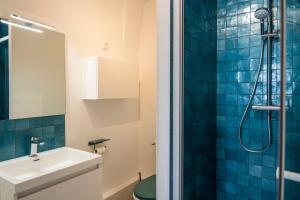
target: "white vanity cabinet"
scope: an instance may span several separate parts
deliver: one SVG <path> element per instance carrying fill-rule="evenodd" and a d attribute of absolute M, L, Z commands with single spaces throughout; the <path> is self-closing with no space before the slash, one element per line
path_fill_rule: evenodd
<path fill-rule="evenodd" d="M 98 155 L 66 147 L 49 151 L 39 154 L 40 160 L 35 162 L 30 158 L 28 156 L 11 160 L 10 161 L 0 162 L 0 200 L 102 200 L 102 157 Z"/>
<path fill-rule="evenodd" d="M 102 200 L 102 190 L 101 192 L 102 184 L 101 169 L 100 168 L 71 179 L 55 185 L 49 187 L 40 191 L 34 192 L 34 193 L 19 199 L 20 200 Z"/>

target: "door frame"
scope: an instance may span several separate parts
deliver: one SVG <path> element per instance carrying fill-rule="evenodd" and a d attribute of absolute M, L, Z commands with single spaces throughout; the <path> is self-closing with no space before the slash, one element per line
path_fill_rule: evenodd
<path fill-rule="evenodd" d="M 157 112 L 157 171 L 157 181 L 156 188 L 158 200 L 182 200 L 182 183 L 183 175 L 182 171 L 183 157 L 182 151 L 183 145 L 182 129 L 183 119 L 183 114 L 182 110 L 183 106 L 183 83 L 182 79 L 183 75 L 183 21 L 183 7 L 182 7 L 184 0 L 157 0 L 157 17 L 158 35 L 157 54 L 158 62 L 157 99 L 158 103 Z"/>
<path fill-rule="evenodd" d="M 170 69 L 171 64 L 170 59 L 171 54 L 170 49 L 170 40 L 171 42 L 170 31 L 171 21 L 169 13 L 171 13 L 170 0 L 157 0 L 157 74 L 157 132 L 157 139 L 156 143 L 157 145 L 156 156 L 157 160 L 156 165 L 156 172 L 157 176 L 156 183 L 156 193 L 158 200 L 170 200 L 170 182 L 171 178 L 170 173 L 170 152 L 171 148 L 170 127 Z"/>

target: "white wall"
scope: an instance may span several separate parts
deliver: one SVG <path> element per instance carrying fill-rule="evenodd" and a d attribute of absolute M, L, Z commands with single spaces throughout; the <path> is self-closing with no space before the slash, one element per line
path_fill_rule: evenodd
<path fill-rule="evenodd" d="M 8 17 L 9 13 L 15 13 L 53 25 L 60 31 L 66 34 L 67 113 L 66 118 L 66 127 L 67 145 L 84 150 L 91 150 L 87 146 L 87 140 L 103 137 L 112 139 L 108 144 L 109 149 L 104 158 L 104 192 L 109 192 L 114 188 L 136 178 L 138 171 L 142 171 L 144 177 L 151 175 L 155 170 L 155 149 L 150 144 L 155 141 L 155 119 L 156 111 L 155 94 L 156 70 L 155 45 L 156 41 L 155 18 L 155 1 L 127 0 L 90 0 L 86 1 L 74 0 L 66 0 L 62 1 L 56 0 L 48 1 L 47 3 L 36 0 L 21 1 L 17 0 L 0 0 L 1 7 L 0 16 Z M 81 57 L 99 55 L 140 63 L 141 92 L 141 99 L 114 100 L 106 100 L 95 102 L 85 102 L 80 99 L 80 84 L 81 72 L 80 61 Z M 105 52 L 102 48 L 105 42 L 109 42 L 109 50 Z"/>
<path fill-rule="evenodd" d="M 104 158 L 104 192 L 108 192 L 114 188 L 135 178 L 139 170 L 139 166 L 147 165 L 148 160 L 143 161 L 144 165 L 138 162 L 138 150 L 142 149 L 150 154 L 149 149 L 144 149 L 138 146 L 138 142 L 143 138 L 138 136 L 139 130 L 146 130 L 153 122 L 155 105 L 151 104 L 149 108 L 145 109 L 147 103 L 141 103 L 141 113 L 140 112 L 138 99 L 111 100 L 103 100 L 95 102 L 82 101 L 80 88 L 81 70 L 80 61 L 81 57 L 98 55 L 126 60 L 132 62 L 139 62 L 139 44 L 141 20 L 148 21 L 148 17 L 142 14 L 144 0 L 53 0 L 49 1 L 33 0 L 0 0 L 0 4 L 3 10 L 1 16 L 7 16 L 11 13 L 15 13 L 30 18 L 49 24 L 56 26 L 57 30 L 66 34 L 66 55 L 67 103 L 66 126 L 67 145 L 73 147 L 85 150 L 90 150 L 86 143 L 90 140 L 103 137 L 113 139 L 108 143 L 108 151 Z M 149 79 L 142 75 L 142 89 L 147 89 L 154 79 L 153 74 Z M 154 95 L 154 90 L 150 88 L 149 93 L 142 93 L 142 100 L 149 95 Z M 109 50 L 105 52 L 102 48 L 105 42 L 109 42 Z M 153 63 L 144 65 L 143 71 L 148 72 Z M 150 123 L 141 124 L 139 121 L 140 116 L 144 120 L 150 119 Z M 153 112 L 148 116 L 143 114 L 143 110 L 148 111 L 153 108 Z M 154 137 L 146 138 L 146 145 L 150 145 Z M 141 58 L 141 63 L 151 63 Z M 145 32 L 146 27 L 142 28 Z M 148 53 L 146 49 L 144 53 Z M 156 129 L 152 129 L 151 133 Z"/>
<path fill-rule="evenodd" d="M 155 172 L 155 153 L 156 146 L 151 146 L 152 143 L 156 142 L 155 135 L 156 137 L 156 72 L 156 61 L 157 63 L 156 54 L 156 0 L 151 0 L 144 3 L 142 18 L 142 22 L 141 26 L 139 50 L 140 78 L 141 83 L 140 85 L 141 89 L 140 96 L 140 116 L 139 139 L 139 169 L 142 173 L 142 177 L 144 178 L 154 174 Z"/>

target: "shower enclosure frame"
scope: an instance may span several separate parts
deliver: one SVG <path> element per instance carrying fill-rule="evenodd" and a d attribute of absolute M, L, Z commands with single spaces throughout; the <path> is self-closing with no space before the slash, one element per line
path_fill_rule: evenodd
<path fill-rule="evenodd" d="M 287 52 L 286 43 L 286 13 L 287 9 L 286 4 L 286 0 L 280 0 L 280 64 L 281 68 L 280 73 L 280 116 L 279 125 L 280 123 L 279 131 L 280 137 L 279 152 L 279 184 L 278 199 L 280 200 L 284 200 L 285 188 L 285 178 L 284 173 L 285 175 L 285 151 L 286 129 L 286 108 L 285 104 L 286 100 L 286 50 Z"/>
<path fill-rule="evenodd" d="M 170 129 L 169 147 L 173 150 L 169 152 L 170 164 L 168 174 L 170 182 L 165 184 L 169 190 L 169 199 L 176 200 L 182 200 L 183 198 L 183 161 L 183 119 L 184 119 L 183 110 L 184 101 L 183 96 L 183 88 L 184 84 L 183 77 L 184 58 L 183 54 L 184 40 L 183 30 L 184 24 L 183 16 L 184 12 L 183 6 L 184 0 L 158 0 L 158 9 L 162 11 L 158 16 L 158 24 L 168 26 L 168 23 L 159 21 L 163 18 L 168 18 L 168 22 L 171 26 L 168 33 L 169 37 L 165 40 L 160 42 L 159 47 L 169 45 L 170 50 L 168 55 L 164 54 L 164 59 L 169 61 L 170 71 L 170 76 L 159 76 L 159 83 L 170 81 L 170 85 L 166 88 L 164 92 L 169 92 L 171 97 L 167 103 L 169 110 L 171 114 L 167 117 L 169 121 L 168 125 Z M 284 184 L 285 180 L 284 176 L 285 164 L 285 146 L 286 116 L 285 102 L 286 88 L 285 89 L 286 81 L 286 12 L 286 0 L 280 0 L 280 58 L 281 70 L 280 75 L 281 79 L 280 86 L 280 111 L 279 132 L 280 136 L 279 151 L 279 174 L 278 197 L 279 200 L 284 200 Z M 163 158 L 158 160 L 158 167 L 162 166 L 159 163 L 163 163 Z M 158 182 L 158 198 L 160 193 L 161 186 Z M 163 65 L 162 60 L 159 60 L 158 67 Z M 163 35 L 162 30 L 159 30 L 158 36 Z M 159 135 L 163 133 L 158 130 L 158 138 L 159 140 Z M 168 8 L 160 8 L 160 6 L 165 6 Z M 167 12 L 171 15 L 166 15 Z"/>

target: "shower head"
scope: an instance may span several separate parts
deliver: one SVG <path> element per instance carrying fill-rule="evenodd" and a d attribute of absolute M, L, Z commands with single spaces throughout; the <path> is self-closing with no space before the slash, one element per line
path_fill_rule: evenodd
<path fill-rule="evenodd" d="M 270 13 L 268 9 L 264 7 L 260 7 L 262 8 L 258 8 L 255 12 L 254 14 L 255 18 L 256 18 L 262 21 L 269 17 Z"/>

